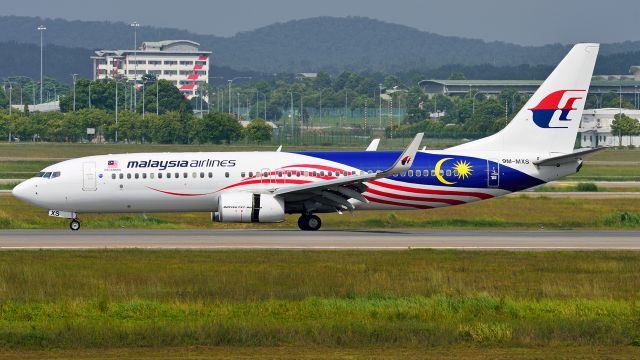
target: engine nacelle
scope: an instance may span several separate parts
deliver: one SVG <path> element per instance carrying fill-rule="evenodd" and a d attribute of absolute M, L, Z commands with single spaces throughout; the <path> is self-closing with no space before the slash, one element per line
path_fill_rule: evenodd
<path fill-rule="evenodd" d="M 212 214 L 212 220 L 218 222 L 224 222 L 247 223 L 255 222 L 264 223 L 275 223 L 284 221 L 285 210 L 284 201 L 282 198 L 267 194 L 257 194 L 238 192 L 236 193 L 224 193 L 219 196 L 218 203 L 218 211 Z"/>

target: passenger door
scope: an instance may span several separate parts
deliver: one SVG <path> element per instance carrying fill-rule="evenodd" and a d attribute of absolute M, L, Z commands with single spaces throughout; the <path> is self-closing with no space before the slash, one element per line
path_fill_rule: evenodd
<path fill-rule="evenodd" d="M 96 178 L 96 173 L 95 162 L 83 162 L 83 191 L 94 191 L 97 189 Z"/>

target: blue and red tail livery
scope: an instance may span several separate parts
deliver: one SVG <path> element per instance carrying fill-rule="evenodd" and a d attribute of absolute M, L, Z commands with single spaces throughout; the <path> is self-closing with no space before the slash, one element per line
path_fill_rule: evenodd
<path fill-rule="evenodd" d="M 542 128 L 567 128 L 567 126 L 550 126 L 550 122 L 557 111 L 561 111 L 558 121 L 571 121 L 572 119 L 567 118 L 570 111 L 577 109 L 573 107 L 576 100 L 579 100 L 583 98 L 582 96 L 574 96 L 568 97 L 564 105 L 560 108 L 560 103 L 566 93 L 571 92 L 582 93 L 586 90 L 559 90 L 551 93 L 541 100 L 537 106 L 529 109 L 533 114 L 533 120 L 536 125 Z"/>

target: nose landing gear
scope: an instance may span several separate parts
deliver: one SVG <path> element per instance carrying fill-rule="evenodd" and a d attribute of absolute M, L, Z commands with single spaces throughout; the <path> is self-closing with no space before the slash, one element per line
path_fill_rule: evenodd
<path fill-rule="evenodd" d="M 306 231 L 315 231 L 321 228 L 321 220 L 318 216 L 310 214 L 302 214 L 298 220 L 298 225 L 301 230 Z"/>

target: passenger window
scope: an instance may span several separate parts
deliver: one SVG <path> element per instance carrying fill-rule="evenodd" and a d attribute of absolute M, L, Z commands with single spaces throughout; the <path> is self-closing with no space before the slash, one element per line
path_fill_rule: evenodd
<path fill-rule="evenodd" d="M 123 179 L 124 177 L 124 176 L 121 172 L 119 175 L 119 179 Z"/>
<path fill-rule="evenodd" d="M 248 173 L 249 177 L 253 177 L 253 172 L 250 172 Z"/>
<path fill-rule="evenodd" d="M 431 171 L 431 176 L 435 176 L 435 169 L 434 169 L 432 170 Z"/>
<path fill-rule="evenodd" d="M 147 174 L 146 173 L 142 173 L 142 178 L 145 179 L 147 178 Z"/>
<path fill-rule="evenodd" d="M 291 177 L 292 176 L 292 172 L 290 171 L 288 171 L 287 174 L 288 177 Z"/>
<path fill-rule="evenodd" d="M 188 178 L 188 173 L 186 172 L 183 173 L 183 178 Z"/>
<path fill-rule="evenodd" d="M 229 172 L 225 172 L 225 177 L 228 178 L 229 178 L 230 175 Z"/>
<path fill-rule="evenodd" d="M 154 179 L 154 173 L 150 173 L 149 175 L 150 179 Z"/>
<path fill-rule="evenodd" d="M 162 173 L 158 173 L 158 179 L 162 179 L 163 176 Z"/>
<path fill-rule="evenodd" d="M 245 174 L 246 176 L 245 172 L 241 172 L 241 177 L 244 178 L 245 178 Z"/>
<path fill-rule="evenodd" d="M 406 176 L 406 172 L 403 172 L 401 175 L 401 177 L 405 177 Z"/>
<path fill-rule="evenodd" d="M 279 171 L 278 173 L 278 177 L 282 177 L 283 173 Z"/>
<path fill-rule="evenodd" d="M 116 174 L 114 173 L 112 173 L 112 177 L 111 175 L 112 179 L 116 179 Z"/>
<path fill-rule="evenodd" d="M 409 170 L 408 172 L 408 176 L 411 177 L 413 177 L 413 170 Z"/>
<path fill-rule="evenodd" d="M 429 170 L 424 170 L 423 175 L 426 177 L 430 176 L 429 175 Z"/>
<path fill-rule="evenodd" d="M 317 176 L 317 172 L 315 171 L 313 171 L 312 174 L 313 177 L 316 177 Z"/>
<path fill-rule="evenodd" d="M 131 173 L 127 173 L 127 179 L 131 179 Z"/>
<path fill-rule="evenodd" d="M 204 178 L 205 177 L 205 173 L 203 172 L 200 173 L 200 178 Z"/>
<path fill-rule="evenodd" d="M 323 177 L 324 177 L 324 171 L 320 171 L 320 176 Z"/>
<path fill-rule="evenodd" d="M 166 177 L 167 179 L 171 178 L 171 173 L 167 173 Z"/>
<path fill-rule="evenodd" d="M 269 173 L 268 175 L 268 172 L 264 172 L 263 175 L 263 177 L 268 177 Z"/>
<path fill-rule="evenodd" d="M 456 170 L 455 169 L 453 173 L 454 175 L 454 176 L 458 177 L 459 175 L 458 171 Z"/>
<path fill-rule="evenodd" d="M 208 175 L 209 178 L 212 178 L 213 177 L 213 173 L 211 172 L 209 172 Z"/>
<path fill-rule="evenodd" d="M 300 177 L 301 174 L 300 171 L 297 171 L 296 174 L 297 177 Z"/>
<path fill-rule="evenodd" d="M 348 172 L 347 171 L 343 171 L 343 175 L 346 176 L 348 175 Z"/>
<path fill-rule="evenodd" d="M 416 177 L 420 177 L 422 175 L 421 170 L 416 170 L 415 175 L 416 173 Z"/>
<path fill-rule="evenodd" d="M 446 170 L 446 174 L 447 176 L 451 176 L 451 170 Z"/>
<path fill-rule="evenodd" d="M 192 178 L 196 178 L 197 177 L 197 173 L 195 172 L 192 173 Z"/>
<path fill-rule="evenodd" d="M 134 174 L 135 179 L 139 179 L 139 174 L 137 173 Z"/>

